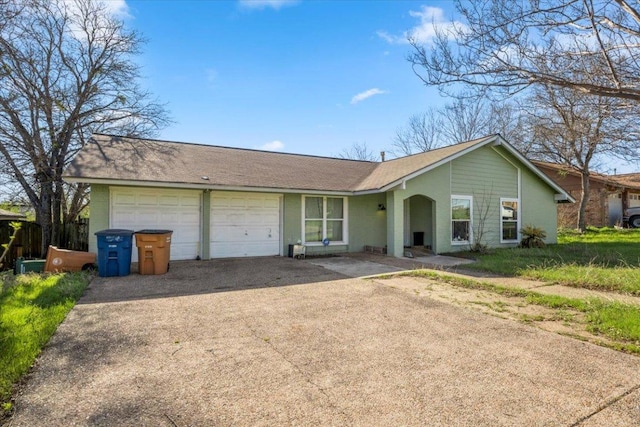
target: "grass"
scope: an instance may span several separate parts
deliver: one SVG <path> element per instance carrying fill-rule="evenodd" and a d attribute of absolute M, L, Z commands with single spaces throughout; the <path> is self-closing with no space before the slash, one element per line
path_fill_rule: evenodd
<path fill-rule="evenodd" d="M 577 287 L 597 290 L 617 292 L 640 296 L 640 229 L 626 229 L 622 230 L 606 228 L 589 228 L 584 234 L 573 231 L 564 231 L 559 233 L 557 245 L 550 245 L 543 249 L 529 249 L 515 248 L 494 250 L 487 254 L 472 255 L 479 261 L 464 268 L 485 271 L 501 275 L 518 276 Z"/>
<path fill-rule="evenodd" d="M 425 270 L 416 270 L 398 274 L 419 277 L 424 277 L 445 282 L 463 288 L 483 290 L 506 296 L 525 298 L 527 303 L 558 310 L 559 315 L 567 321 L 571 320 L 571 315 L 566 310 L 585 313 L 588 331 L 604 336 L 614 341 L 615 345 L 605 344 L 620 350 L 640 354 L 640 307 L 596 299 L 579 299 L 553 295 L 546 295 L 525 289 L 511 288 L 471 279 L 456 277 Z"/>
<path fill-rule="evenodd" d="M 30 274 L 15 276 L 10 272 L 0 273 L 0 403 L 2 407 L 0 418 L 12 409 L 10 399 L 13 386 L 30 368 L 40 352 L 84 291 L 90 280 L 90 275 L 82 273 L 46 275 Z"/>

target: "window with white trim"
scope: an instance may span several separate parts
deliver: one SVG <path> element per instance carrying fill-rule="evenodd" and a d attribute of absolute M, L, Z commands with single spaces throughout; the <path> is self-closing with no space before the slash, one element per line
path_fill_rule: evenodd
<path fill-rule="evenodd" d="M 465 244 L 470 243 L 471 239 L 472 221 L 472 196 L 451 196 L 451 238 L 452 244 Z"/>
<path fill-rule="evenodd" d="M 500 201 L 501 215 L 500 230 L 502 242 L 511 242 L 518 241 L 519 220 L 518 209 L 518 199 L 501 198 Z"/>
<path fill-rule="evenodd" d="M 324 239 L 328 239 L 332 243 L 347 243 L 346 221 L 347 199 L 342 197 L 303 196 L 303 239 L 305 244 L 321 244 Z"/>

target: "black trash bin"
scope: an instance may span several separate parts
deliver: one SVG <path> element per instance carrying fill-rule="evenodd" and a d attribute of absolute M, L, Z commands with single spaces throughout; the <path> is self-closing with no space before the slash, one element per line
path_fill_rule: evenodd
<path fill-rule="evenodd" d="M 130 275 L 132 242 L 133 230 L 115 229 L 109 229 L 96 232 L 98 247 L 98 272 L 100 277 L 121 276 L 125 276 Z"/>

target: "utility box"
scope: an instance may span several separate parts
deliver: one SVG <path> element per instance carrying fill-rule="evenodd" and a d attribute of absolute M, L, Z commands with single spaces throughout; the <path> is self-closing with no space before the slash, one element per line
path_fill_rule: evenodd
<path fill-rule="evenodd" d="M 297 244 L 293 246 L 293 257 L 297 259 L 304 259 L 306 254 L 306 246 Z"/>
<path fill-rule="evenodd" d="M 62 272 L 75 272 L 91 270 L 95 268 L 96 258 L 96 254 L 91 252 L 74 251 L 65 249 L 60 249 L 54 246 L 49 246 L 47 253 L 46 262 L 44 268 L 44 272 L 53 272 L 57 273 Z"/>
<path fill-rule="evenodd" d="M 130 274 L 131 259 L 132 241 L 133 231 L 120 229 L 108 229 L 96 232 L 98 248 L 98 272 L 100 277 L 122 276 L 126 276 Z"/>
<path fill-rule="evenodd" d="M 172 230 L 154 230 L 146 229 L 135 232 L 136 245 L 138 249 L 138 259 L 139 273 L 143 275 L 158 275 L 165 274 L 169 268 Z"/>

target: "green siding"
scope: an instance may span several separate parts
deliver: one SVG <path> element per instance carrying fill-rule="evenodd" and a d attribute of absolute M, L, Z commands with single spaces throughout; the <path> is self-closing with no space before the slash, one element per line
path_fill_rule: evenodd
<path fill-rule="evenodd" d="M 92 184 L 90 190 L 90 211 L 89 234 L 89 252 L 97 252 L 97 240 L 95 234 L 95 232 L 110 228 L 109 217 L 110 204 L 109 187 L 108 185 Z"/>
<path fill-rule="evenodd" d="M 547 233 L 546 243 L 557 243 L 557 206 L 554 197 L 555 192 L 545 183 L 538 177 L 528 170 L 523 170 L 522 177 L 521 220 L 521 226 L 530 225 L 542 228 Z"/>
<path fill-rule="evenodd" d="M 323 246 L 307 246 L 306 253 L 312 255 L 333 254 L 337 253 L 362 251 L 365 245 L 380 246 L 386 246 L 386 211 L 378 211 L 378 204 L 385 203 L 385 195 L 381 194 L 371 195 L 348 197 L 348 245 L 332 245 L 327 248 Z M 288 246 L 302 240 L 302 194 L 285 194 L 283 200 L 283 254 L 288 254 Z"/>
<path fill-rule="evenodd" d="M 473 220 L 472 224 L 474 240 L 493 247 L 508 246 L 513 246 L 514 243 L 501 243 L 500 235 L 501 217 L 500 198 L 518 198 L 518 169 L 522 170 L 523 166 L 515 159 L 499 147 L 484 147 L 453 161 L 451 178 L 452 186 L 452 195 L 464 195 L 473 197 Z M 451 250 L 468 250 L 468 245 L 451 245 Z"/>
<path fill-rule="evenodd" d="M 385 247 L 387 238 L 386 231 L 387 211 L 378 211 L 378 204 L 386 204 L 386 196 L 383 194 L 375 194 L 373 195 L 368 195 L 349 197 L 349 245 L 348 252 L 358 252 L 363 251 L 365 245 Z"/>
<path fill-rule="evenodd" d="M 518 194 L 517 180 L 518 178 L 517 169 L 491 147 L 483 147 L 452 161 L 451 180 L 451 194 L 458 195 L 492 194 L 498 197 L 509 197 L 516 198 Z"/>
<path fill-rule="evenodd" d="M 288 252 L 288 245 L 294 244 L 303 239 L 301 234 L 302 228 L 301 222 L 302 218 L 301 208 L 302 198 L 301 194 L 284 194 L 283 199 L 283 230 L 281 230 L 284 245 L 282 253 L 287 256 Z"/>

